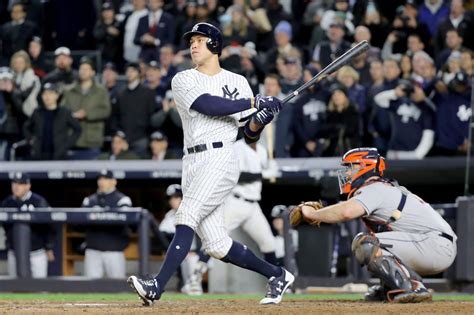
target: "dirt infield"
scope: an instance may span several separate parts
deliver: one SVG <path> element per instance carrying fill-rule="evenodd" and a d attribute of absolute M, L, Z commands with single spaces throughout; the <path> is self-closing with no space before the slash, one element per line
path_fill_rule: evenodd
<path fill-rule="evenodd" d="M 296 300 L 289 298 L 277 306 L 259 306 L 257 300 L 212 300 L 160 301 L 151 307 L 141 307 L 139 302 L 134 303 L 130 302 L 67 302 L 33 301 L 0 301 L 0 314 L 120 314 L 245 314 L 339 314 L 343 313 L 358 314 L 456 314 L 472 314 L 474 310 L 474 302 L 454 301 L 438 301 L 421 304 L 397 304 L 375 303 L 356 301 L 324 301 Z"/>

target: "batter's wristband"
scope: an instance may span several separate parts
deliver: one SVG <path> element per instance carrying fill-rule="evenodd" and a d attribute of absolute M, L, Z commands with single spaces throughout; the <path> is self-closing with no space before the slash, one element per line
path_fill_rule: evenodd
<path fill-rule="evenodd" d="M 258 131 L 252 131 L 249 125 L 250 125 L 250 120 L 249 122 L 245 124 L 244 128 L 244 132 L 247 137 L 253 139 L 254 139 L 258 138 L 263 128 Z"/>

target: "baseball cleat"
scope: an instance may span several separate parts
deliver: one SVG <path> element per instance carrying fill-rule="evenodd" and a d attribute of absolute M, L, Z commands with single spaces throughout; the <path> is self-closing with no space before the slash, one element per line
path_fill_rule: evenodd
<path fill-rule="evenodd" d="M 135 290 L 139 297 L 143 302 L 143 306 L 151 306 L 155 300 L 159 300 L 161 296 L 161 291 L 157 282 L 154 278 L 144 280 L 136 277 L 137 276 L 130 276 L 127 280 L 127 282 L 131 288 Z"/>
<path fill-rule="evenodd" d="M 193 273 L 184 286 L 182 287 L 181 292 L 192 296 L 198 296 L 203 294 L 203 290 L 201 282 L 202 282 L 202 277 L 199 277 Z"/>
<path fill-rule="evenodd" d="M 364 300 L 373 302 L 380 301 L 388 301 L 387 294 L 388 290 L 381 285 L 374 285 L 370 287 L 369 287 L 368 291 L 364 294 Z"/>
<path fill-rule="evenodd" d="M 268 282 L 267 287 L 267 292 L 264 298 L 260 302 L 261 305 L 274 304 L 279 304 L 281 301 L 284 294 L 287 290 L 290 285 L 292 285 L 295 279 L 294 275 L 287 271 L 286 269 L 282 268 L 282 275 L 278 277 L 271 277 Z"/>
<path fill-rule="evenodd" d="M 416 283 L 416 288 L 410 291 L 404 292 L 399 294 L 394 297 L 393 298 L 393 302 L 396 303 L 412 303 L 427 302 L 432 300 L 432 295 L 421 282 L 416 281 L 412 281 Z"/>

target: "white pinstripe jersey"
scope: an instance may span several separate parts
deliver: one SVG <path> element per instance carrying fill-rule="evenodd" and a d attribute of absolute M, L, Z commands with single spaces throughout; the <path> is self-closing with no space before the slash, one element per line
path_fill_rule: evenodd
<path fill-rule="evenodd" d="M 201 95 L 207 93 L 211 95 L 234 99 L 248 98 L 253 96 L 252 91 L 246 79 L 242 76 L 223 69 L 216 75 L 210 76 L 193 69 L 178 72 L 172 80 L 172 89 L 175 102 L 183 124 L 184 142 L 185 148 L 192 147 L 196 145 L 221 141 L 226 144 L 232 143 L 236 140 L 239 124 L 239 120 L 251 114 L 257 110 L 251 109 L 228 116 L 210 116 L 202 114 L 190 108 L 194 101 Z"/>

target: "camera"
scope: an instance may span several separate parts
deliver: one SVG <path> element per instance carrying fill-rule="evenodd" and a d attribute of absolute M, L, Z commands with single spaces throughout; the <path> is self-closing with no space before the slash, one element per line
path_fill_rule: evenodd
<path fill-rule="evenodd" d="M 413 82 L 409 80 L 401 79 L 398 84 L 400 86 L 402 86 L 402 89 L 405 95 L 408 96 L 409 96 L 414 93 L 415 89 L 415 86 Z"/>

